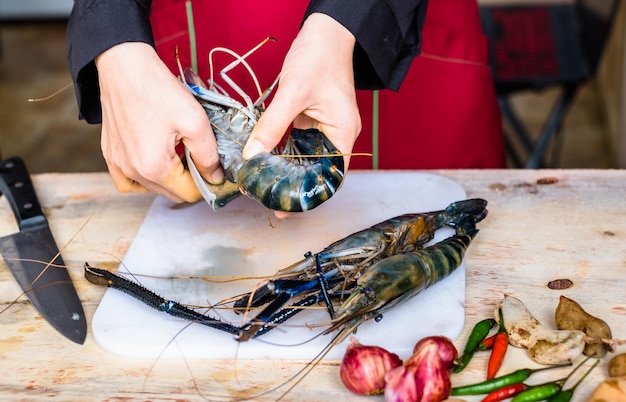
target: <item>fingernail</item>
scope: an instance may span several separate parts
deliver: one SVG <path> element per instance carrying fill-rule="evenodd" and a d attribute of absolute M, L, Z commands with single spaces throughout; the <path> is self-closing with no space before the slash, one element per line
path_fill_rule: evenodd
<path fill-rule="evenodd" d="M 263 143 L 257 140 L 251 140 L 245 146 L 243 151 L 243 155 L 245 159 L 249 159 L 259 153 L 264 151 L 264 147 Z"/>
<path fill-rule="evenodd" d="M 219 184 L 223 183 L 224 179 L 224 173 L 222 169 L 217 169 L 210 175 L 209 179 L 209 183 L 214 184 Z"/>

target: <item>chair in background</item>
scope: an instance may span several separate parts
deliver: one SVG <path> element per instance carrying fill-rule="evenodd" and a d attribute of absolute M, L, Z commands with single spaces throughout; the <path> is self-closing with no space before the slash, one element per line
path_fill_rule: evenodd
<path fill-rule="evenodd" d="M 605 43 L 609 35 L 614 17 L 619 6 L 620 0 L 577 0 L 571 3 L 484 6 L 480 8 L 482 25 L 490 45 L 490 62 L 493 70 L 496 92 L 503 116 L 509 123 L 528 157 L 526 162 L 516 153 L 512 141 L 505 135 L 505 144 L 512 161 L 517 167 L 536 168 L 545 167 L 544 158 L 551 141 L 557 134 L 580 85 L 595 75 Z M 541 90 L 550 87 L 560 87 L 560 94 L 536 142 L 532 141 L 527 130 L 514 110 L 508 97 L 517 92 L 527 90 Z"/>

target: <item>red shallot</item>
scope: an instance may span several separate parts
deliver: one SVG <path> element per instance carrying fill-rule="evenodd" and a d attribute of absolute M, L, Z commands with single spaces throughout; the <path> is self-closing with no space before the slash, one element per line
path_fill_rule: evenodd
<path fill-rule="evenodd" d="M 429 336 L 418 341 L 414 348 L 413 353 L 416 354 L 418 350 L 428 343 L 433 342 L 437 345 L 438 354 L 444 363 L 452 368 L 454 365 L 455 360 L 459 357 L 458 352 L 456 348 L 450 339 L 444 336 Z"/>
<path fill-rule="evenodd" d="M 413 356 L 406 361 L 403 366 L 392 369 L 385 375 L 385 399 L 389 402 L 401 401 L 406 402 L 440 402 L 449 396 L 451 388 L 451 370 L 454 366 L 454 361 L 458 356 L 458 352 L 450 340 L 444 337 L 437 336 L 423 339 L 416 345 Z"/>
<path fill-rule="evenodd" d="M 368 395 L 383 394 L 385 387 L 385 373 L 394 368 L 402 365 L 402 361 L 397 355 L 377 346 L 361 345 L 356 338 L 352 338 L 350 344 L 348 345 L 340 367 L 340 374 L 343 384 L 351 391 L 356 394 L 363 395 Z"/>
<path fill-rule="evenodd" d="M 386 384 L 384 389 L 385 401 L 390 402 L 413 402 L 420 401 L 422 396 L 420 391 L 416 383 L 416 373 L 417 366 L 415 365 L 407 366 L 403 365 L 388 371 L 384 378 Z"/>

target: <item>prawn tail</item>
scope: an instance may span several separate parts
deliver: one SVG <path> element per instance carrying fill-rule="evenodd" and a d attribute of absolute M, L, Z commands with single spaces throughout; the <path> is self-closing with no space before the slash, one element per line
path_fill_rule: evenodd
<path fill-rule="evenodd" d="M 457 224 L 456 229 L 457 234 L 442 241 L 435 245 L 425 249 L 421 257 L 424 263 L 423 266 L 429 268 L 428 283 L 427 287 L 432 285 L 447 277 L 460 266 L 467 250 L 478 232 L 473 221 L 473 217 L 466 215 L 461 218 Z"/>
<path fill-rule="evenodd" d="M 248 196 L 260 202 L 269 209 L 290 212 L 301 212 L 313 209 L 332 197 L 342 183 L 344 175 L 344 163 L 343 156 L 325 136 L 321 131 L 314 129 L 305 130 L 293 129 L 288 141 L 289 147 L 280 155 L 268 153 L 261 153 L 246 161 L 239 171 L 237 181 L 242 192 Z"/>
<path fill-rule="evenodd" d="M 452 227 L 456 227 L 460 221 L 471 217 L 471 220 L 475 223 L 482 221 L 488 215 L 487 206 L 487 201 L 479 198 L 473 198 L 475 199 L 470 199 L 453 202 L 445 208 L 443 216 L 446 224 Z"/>

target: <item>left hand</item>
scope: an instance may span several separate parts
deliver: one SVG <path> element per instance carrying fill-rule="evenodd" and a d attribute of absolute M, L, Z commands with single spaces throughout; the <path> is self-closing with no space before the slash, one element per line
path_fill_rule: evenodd
<path fill-rule="evenodd" d="M 201 198 L 200 193 L 176 152 L 176 145 L 182 141 L 190 149 L 194 162 L 205 178 L 219 183 L 223 176 L 214 135 L 203 108 L 183 85 L 168 69 L 151 46 L 138 42 L 128 42 L 114 46 L 95 58 L 101 93 L 102 119 L 101 145 L 103 154 L 116 188 L 123 192 L 142 192 L 151 191 L 163 195 L 176 202 L 194 202 Z"/>

